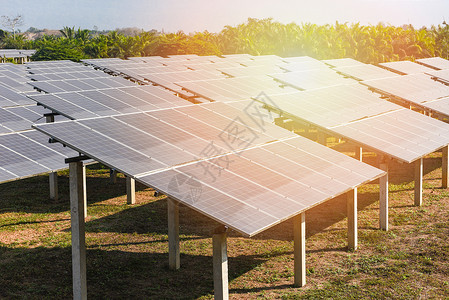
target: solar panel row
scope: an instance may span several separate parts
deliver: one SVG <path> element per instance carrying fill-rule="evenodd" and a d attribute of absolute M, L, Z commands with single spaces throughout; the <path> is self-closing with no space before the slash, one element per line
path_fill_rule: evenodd
<path fill-rule="evenodd" d="M 246 235 L 253 235 L 299 212 L 383 174 L 380 170 L 367 166 L 348 157 L 267 123 L 262 129 L 245 112 L 221 103 L 204 104 L 158 111 L 53 124 L 37 125 L 38 129 L 107 165 L 112 166 L 146 184 L 167 194 Z M 177 176 L 190 176 L 193 185 L 201 186 L 201 196 L 195 197 L 169 188 L 169 181 Z M 254 139 L 249 140 L 238 131 L 219 129 L 232 123 L 249 133 L 255 133 Z M 185 126 L 187 119 L 192 126 Z M 275 142 L 280 140 L 287 139 L 283 142 Z M 223 132 L 227 138 L 223 139 Z"/>

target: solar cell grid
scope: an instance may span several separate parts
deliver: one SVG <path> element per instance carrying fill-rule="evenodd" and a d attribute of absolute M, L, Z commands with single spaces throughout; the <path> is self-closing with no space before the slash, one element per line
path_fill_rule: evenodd
<path fill-rule="evenodd" d="M 134 96 L 126 91 L 133 89 L 135 88 L 133 87 L 126 90 L 124 89 L 112 89 L 104 90 L 103 92 L 107 95 L 109 95 L 122 102 L 134 108 L 134 111 L 140 110 L 141 111 L 149 110 L 153 110 L 158 108 L 158 106 Z"/>
<path fill-rule="evenodd" d="M 209 142 L 199 138 L 182 130 L 176 128 L 166 123 L 159 121 L 153 117 L 149 117 L 149 115 L 141 114 L 137 114 L 135 115 L 128 115 L 116 116 L 117 119 L 142 130 L 158 138 L 166 141 L 185 151 L 192 153 L 198 157 L 203 157 L 202 152 L 209 146 Z"/>
<path fill-rule="evenodd" d="M 130 105 L 120 100 L 120 98 L 124 94 L 115 89 L 105 89 L 100 91 L 85 91 L 78 93 L 90 99 L 95 99 L 99 103 L 109 107 L 121 113 L 128 113 L 137 112 L 138 110 Z"/>
<path fill-rule="evenodd" d="M 171 144 L 159 139 L 152 135 L 129 125 L 117 119 L 90 119 L 81 121 L 81 123 L 95 130 L 99 131 L 103 134 L 113 139 L 120 141 L 125 144 L 132 146 L 132 148 L 137 150 L 150 157 L 157 157 L 158 160 L 168 165 L 174 165 L 195 159 L 193 155 Z"/>
<path fill-rule="evenodd" d="M 7 171 L 8 170 L 5 170 L 0 167 L 0 182 L 3 182 L 15 179 L 17 176 L 17 175 Z"/>
<path fill-rule="evenodd" d="M 31 174 L 37 174 L 46 172 L 50 171 L 49 169 L 11 150 L 0 144 L 0 165 L 3 169 L 10 170 L 14 170 L 14 174 L 18 177 L 23 177 L 28 176 Z"/>
<path fill-rule="evenodd" d="M 43 123 L 45 122 L 45 118 L 43 118 L 43 113 L 38 113 L 37 111 L 24 106 L 18 106 L 20 107 L 16 107 L 6 108 L 7 111 L 14 113 L 14 114 L 19 116 L 34 123 Z M 38 106 L 33 106 L 36 107 Z"/>
<path fill-rule="evenodd" d="M 180 128 L 204 140 L 209 141 L 209 145 L 204 148 L 203 151 L 214 148 L 218 146 L 216 150 L 220 152 L 233 150 L 233 146 L 236 147 L 243 145 L 248 147 L 256 144 L 270 141 L 272 139 L 265 136 L 259 136 L 253 135 L 253 139 L 249 140 L 244 138 L 248 136 L 242 134 L 243 127 L 240 124 L 240 131 L 232 130 L 226 131 L 227 127 L 223 128 L 217 127 L 213 122 L 205 122 L 205 120 L 201 118 L 196 118 L 195 114 L 187 115 L 182 112 L 173 110 L 163 110 L 155 112 L 148 112 L 148 114 L 153 116 L 178 128 Z M 222 118 L 221 116 L 217 116 L 216 119 Z M 187 127 L 186 124 L 190 124 Z"/>
<path fill-rule="evenodd" d="M 1 87 L 5 87 L 17 93 L 18 92 L 29 92 L 33 90 L 33 88 L 28 85 L 25 81 L 18 81 L 14 79 L 4 76 L 0 76 L 0 85 Z"/>
<path fill-rule="evenodd" d="M 57 152 L 50 149 L 39 143 L 33 141 L 20 134 L 7 134 L 0 136 L 0 144 L 9 149 L 24 156 L 28 159 L 36 162 L 50 169 L 56 170 L 61 169 L 66 167 L 64 160 L 65 156 Z M 9 170 L 12 172 L 16 172 L 16 170 Z"/>
<path fill-rule="evenodd" d="M 157 87 L 147 85 L 149 86 L 144 86 L 125 88 L 119 88 L 123 91 L 138 98 L 155 105 L 160 108 L 166 108 L 176 106 L 180 106 L 189 104 L 188 102 L 176 96 L 170 92 L 166 90 L 161 89 Z"/>
<path fill-rule="evenodd" d="M 267 76 L 261 75 L 263 76 L 240 77 L 236 78 L 217 79 L 189 82 L 181 82 L 175 83 L 183 88 L 197 95 L 213 101 L 234 101 L 248 99 L 253 96 L 256 96 L 263 92 L 267 94 L 279 94 L 291 92 L 289 88 L 281 88 L 278 83 L 274 81 Z"/>
<path fill-rule="evenodd" d="M 81 107 L 85 110 L 92 112 L 100 116 L 103 116 L 115 114 L 119 114 L 119 112 L 90 98 L 84 96 L 78 93 L 62 93 L 57 95 L 58 97 L 64 99 L 64 100 Z"/>
<path fill-rule="evenodd" d="M 41 105 L 45 107 L 61 114 L 69 118 L 73 119 L 88 118 L 97 117 L 98 115 L 88 111 L 77 105 L 65 100 L 58 96 L 49 94 L 44 94 L 40 95 L 35 95 L 30 97 Z"/>
<path fill-rule="evenodd" d="M 30 130 L 19 133 L 18 134 L 25 137 L 30 140 L 36 143 L 43 145 L 47 148 L 49 148 L 54 151 L 61 154 L 66 157 L 72 157 L 78 155 L 78 153 L 68 147 L 64 147 L 62 144 L 58 143 L 49 143 L 48 140 L 49 140 L 48 136 L 36 130 Z M 54 167 L 49 167 L 52 169 L 57 169 Z"/>
<path fill-rule="evenodd" d="M 116 169 L 127 174 L 134 175 L 151 170 L 158 169 L 165 165 L 123 144 L 113 140 L 100 133 L 94 131 L 87 127 L 75 122 L 69 127 L 64 123 L 43 124 L 38 127 L 39 130 L 45 128 L 45 130 L 62 141 L 69 146 L 78 151 L 82 148 L 87 153 L 95 160 L 104 163 L 109 162 L 113 162 Z M 48 125 L 52 125 L 49 129 Z"/>
<path fill-rule="evenodd" d="M 20 131 L 24 130 L 31 129 L 32 122 L 18 115 L 11 111 L 4 109 L 0 109 L 0 124 L 5 127 L 13 131 Z"/>

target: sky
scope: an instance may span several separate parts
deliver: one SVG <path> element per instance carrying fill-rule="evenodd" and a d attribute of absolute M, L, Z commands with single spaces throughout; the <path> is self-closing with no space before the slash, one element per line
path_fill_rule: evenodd
<path fill-rule="evenodd" d="M 277 0 L 273 1 L 263 0 L 188 0 L 184 1 L 164 0 L 24 0 L 17 1 L 8 0 L 0 0 L 0 14 L 12 17 L 18 14 L 23 15 L 25 24 L 18 29 L 24 31 L 30 27 L 53 29 L 61 29 L 65 26 L 86 29 L 93 29 L 95 25 L 99 30 L 133 27 L 146 30 L 155 29 L 159 31 L 174 32 L 181 30 L 187 33 L 199 31 L 219 32 L 226 25 L 234 26 L 244 22 L 249 18 L 270 18 L 283 23 L 295 22 L 299 24 L 308 22 L 317 24 L 336 23 L 334 21 L 354 23 L 359 22 L 364 25 L 383 23 L 399 26 L 405 24 L 411 24 L 417 27 L 441 24 L 445 20 L 449 21 L 449 0 L 295 0 Z"/>

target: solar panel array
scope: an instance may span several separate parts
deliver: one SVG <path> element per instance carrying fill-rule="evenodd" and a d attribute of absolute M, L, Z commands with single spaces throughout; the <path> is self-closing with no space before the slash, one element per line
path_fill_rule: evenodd
<path fill-rule="evenodd" d="M 135 112 L 152 110 L 170 107 L 188 105 L 188 102 L 166 91 L 154 86 L 132 86 L 134 87 L 113 88 L 94 90 L 87 90 L 83 91 L 36 95 L 29 97 L 41 105 L 50 109 L 53 111 L 72 119 L 89 118 L 101 116 L 112 115 Z"/>
<path fill-rule="evenodd" d="M 76 152 L 68 148 L 64 148 L 61 144 L 49 144 L 47 136 L 31 128 L 32 124 L 39 124 L 45 122 L 44 114 L 52 112 L 41 106 L 37 106 L 35 101 L 26 96 L 32 94 L 33 88 L 26 82 L 30 80 L 27 77 L 28 73 L 24 65 L 7 65 L 0 65 L 0 71 L 4 76 L 0 77 L 0 182 L 4 182 L 33 176 L 37 174 L 51 172 L 66 168 L 64 161 L 65 157 L 76 155 Z"/>
<path fill-rule="evenodd" d="M 359 84 L 324 88 L 317 90 L 270 96 L 268 101 L 264 100 L 264 104 L 270 106 L 290 118 L 302 120 L 325 129 L 335 135 L 354 142 L 364 147 L 408 163 L 412 162 L 449 144 L 449 125 L 401 107 L 395 104 L 385 101 Z"/>
<path fill-rule="evenodd" d="M 262 127 L 246 109 L 252 106 L 260 114 L 267 105 L 372 149 L 403 161 L 410 162 L 449 143 L 448 125 L 399 107 L 380 98 L 352 80 L 340 75 L 336 71 L 358 78 L 353 74 L 358 73 L 361 79 L 383 76 L 377 68 L 349 59 L 319 61 L 309 57 L 282 58 L 274 55 L 266 56 L 232 55 L 223 57 L 188 55 L 184 56 L 121 59 L 84 60 L 87 64 L 115 75 L 119 74 L 148 85 L 140 86 L 121 77 L 114 77 L 86 66 L 68 61 L 30 63 L 26 65 L 31 85 L 48 94 L 32 94 L 28 97 L 47 108 L 77 121 L 35 125 L 38 129 L 66 144 L 70 147 L 165 193 L 246 235 L 252 235 L 324 201 L 380 176 L 383 172 L 271 124 L 272 115 L 267 117 Z M 16 107 L 20 100 L 1 99 L 5 105 L 1 126 L 8 132 L 26 127 L 44 119 L 34 119 L 44 112 L 26 107 Z M 178 176 L 190 178 L 189 190 L 175 190 L 170 187 L 170 181 Z M 175 96 L 173 91 L 185 97 L 200 97 L 215 102 L 195 105 Z M 201 188 L 200 196 L 192 194 L 191 185 Z M 271 100 L 255 105 L 249 98 Z M 3 135 L 22 135 L 33 131 Z M 17 76 L 19 82 L 25 82 L 22 76 Z M 39 167 L 51 168 L 37 162 Z"/>
<path fill-rule="evenodd" d="M 175 83 L 193 94 L 203 97 L 212 101 L 235 101 L 247 99 L 262 92 L 270 94 L 276 94 L 293 92 L 296 90 L 288 86 L 285 88 L 280 86 L 266 75 L 261 75 L 257 76 L 240 77 L 221 79 L 216 79 L 204 81 L 178 82 Z"/>
<path fill-rule="evenodd" d="M 52 124 L 37 125 L 38 129 L 96 160 L 115 168 L 143 183 L 153 187 L 216 220 L 246 235 L 251 236 L 298 213 L 357 186 L 381 176 L 383 172 L 301 137 L 267 123 L 262 127 L 243 111 L 220 102 L 148 112 Z M 186 189 L 172 189 L 169 182 L 188 177 L 189 183 Z M 197 187 L 199 195 L 191 194 L 191 187 Z M 223 125 L 230 126 L 229 130 L 223 130 Z M 232 130 L 235 126 L 241 130 Z"/>
<path fill-rule="evenodd" d="M 12 58 L 29 57 L 33 55 L 36 51 L 36 50 L 16 49 L 0 49 L 0 58 Z"/>
<path fill-rule="evenodd" d="M 65 164 L 64 159 L 68 157 L 75 156 L 76 152 L 69 148 L 65 148 L 60 144 L 48 144 L 48 137 L 34 130 L 30 130 L 19 133 L 0 134 L 0 182 L 4 182 L 28 177 L 43 173 L 51 172 L 67 168 Z"/>
<path fill-rule="evenodd" d="M 420 105 L 424 107 L 426 106 L 426 102 L 432 101 L 449 96 L 449 87 L 431 79 L 431 77 L 425 74 L 414 74 L 410 75 L 406 75 L 395 77 L 380 79 L 363 81 L 362 84 L 369 86 L 372 89 L 382 94 L 393 97 L 399 98 L 410 103 Z M 447 115 L 447 111 L 442 111 L 439 112 Z"/>

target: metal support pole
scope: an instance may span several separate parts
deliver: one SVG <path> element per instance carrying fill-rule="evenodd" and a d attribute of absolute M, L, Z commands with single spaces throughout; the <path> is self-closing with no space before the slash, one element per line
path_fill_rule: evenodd
<path fill-rule="evenodd" d="M 117 182 L 117 171 L 114 169 L 110 169 L 110 183 L 116 184 L 115 183 Z"/>
<path fill-rule="evenodd" d="M 213 267 L 214 289 L 214 299 L 219 300 L 225 300 L 229 299 L 228 276 L 228 268 L 227 245 L 227 240 L 226 227 L 221 226 L 215 230 L 213 234 Z"/>
<path fill-rule="evenodd" d="M 363 151 L 362 147 L 356 146 L 355 149 L 355 159 L 360 160 L 358 161 L 363 161 Z"/>
<path fill-rule="evenodd" d="M 49 185 L 50 199 L 57 201 L 59 197 L 58 194 L 58 187 L 57 172 L 51 172 L 49 175 Z M 54 115 L 46 115 L 46 123 L 50 123 L 54 122 Z"/>
<path fill-rule="evenodd" d="M 168 230 L 169 252 L 169 269 L 176 270 L 180 268 L 180 257 L 179 234 L 179 204 L 170 198 L 167 198 L 168 223 Z"/>
<path fill-rule="evenodd" d="M 449 146 L 445 146 L 442 150 L 442 188 L 448 188 L 449 184 L 449 162 L 448 155 L 449 151 L 448 150 Z"/>
<path fill-rule="evenodd" d="M 380 224 L 380 229 L 387 231 L 388 231 L 388 186 L 389 182 L 388 177 L 388 169 L 389 169 L 387 161 L 384 160 L 380 162 L 379 168 L 382 170 L 387 172 L 387 174 L 380 178 L 379 179 L 379 204 Z"/>
<path fill-rule="evenodd" d="M 347 205 L 348 227 L 348 249 L 351 250 L 356 250 L 358 245 L 357 226 L 357 188 L 354 188 L 354 189 L 348 192 L 347 195 Z"/>
<path fill-rule="evenodd" d="M 50 199 L 57 201 L 58 199 L 58 177 L 57 172 L 51 172 L 49 175 L 49 183 Z"/>
<path fill-rule="evenodd" d="M 84 212 L 84 194 L 83 171 L 83 162 L 71 162 L 69 165 L 69 178 L 70 192 L 71 214 L 72 253 L 72 265 L 73 287 L 73 298 L 77 300 L 83 299 L 87 299 L 86 259 L 85 235 Z"/>
<path fill-rule="evenodd" d="M 136 203 L 135 192 L 135 179 L 128 176 L 126 178 L 127 202 L 129 204 L 134 204 Z"/>
<path fill-rule="evenodd" d="M 414 188 L 414 202 L 415 206 L 421 206 L 422 204 L 422 198 L 423 170 L 423 158 L 421 158 L 416 161 L 415 162 L 415 167 Z"/>
<path fill-rule="evenodd" d="M 305 223 L 305 212 L 293 217 L 294 229 L 294 285 L 300 287 L 304 286 L 306 283 L 306 265 L 305 242 L 306 238 Z"/>

